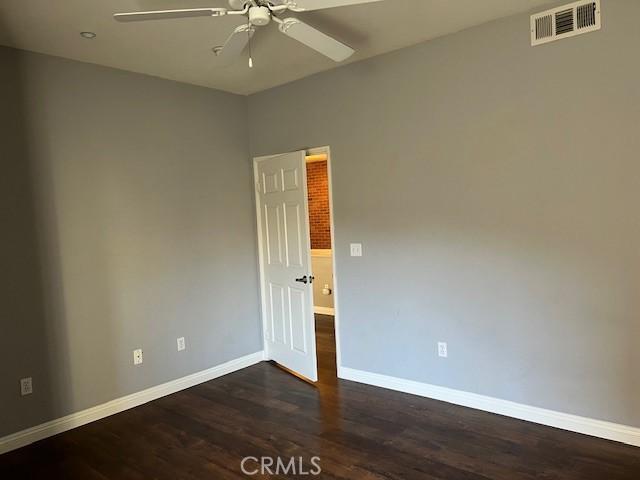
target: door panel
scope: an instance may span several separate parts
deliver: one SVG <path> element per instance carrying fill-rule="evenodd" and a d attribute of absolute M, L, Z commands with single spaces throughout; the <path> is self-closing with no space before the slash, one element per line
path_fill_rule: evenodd
<path fill-rule="evenodd" d="M 265 195 L 279 192 L 281 189 L 279 185 L 279 176 L 276 171 L 272 173 L 266 174 L 263 175 L 263 191 Z"/>
<path fill-rule="evenodd" d="M 285 290 L 283 286 L 270 283 L 270 307 L 272 322 L 272 337 L 274 342 L 282 344 L 286 344 L 287 317 L 285 313 Z"/>
<path fill-rule="evenodd" d="M 265 204 L 265 212 L 264 219 L 266 227 L 267 261 L 269 265 L 282 265 L 282 254 L 283 250 L 282 245 L 282 241 L 280 205 L 270 206 Z"/>
<path fill-rule="evenodd" d="M 284 190 L 287 191 L 297 190 L 299 187 L 299 182 L 298 180 L 299 174 L 297 167 L 296 169 L 283 169 L 283 182 Z"/>
<path fill-rule="evenodd" d="M 304 318 L 306 314 L 305 309 L 305 296 L 307 292 L 303 291 L 303 290 L 291 288 L 289 291 L 291 318 L 299 317 Z M 303 322 L 301 328 L 294 328 L 293 323 L 290 327 L 291 345 L 293 349 L 303 354 L 307 353 L 306 344 L 306 337 L 305 326 Z"/>
<path fill-rule="evenodd" d="M 303 258 L 305 253 L 302 244 L 302 239 L 304 236 L 304 230 L 306 227 L 302 221 L 299 204 L 288 203 L 284 205 L 286 237 L 287 267 L 303 267 Z"/>
<path fill-rule="evenodd" d="M 266 349 L 270 359 L 313 381 L 317 381 L 317 368 L 312 283 L 302 283 L 295 279 L 311 278 L 311 264 L 307 194 L 305 152 L 295 152 L 263 159 L 256 160 L 256 179 L 258 183 L 258 198 L 259 226 L 261 233 L 261 263 L 264 308 L 266 319 Z"/>

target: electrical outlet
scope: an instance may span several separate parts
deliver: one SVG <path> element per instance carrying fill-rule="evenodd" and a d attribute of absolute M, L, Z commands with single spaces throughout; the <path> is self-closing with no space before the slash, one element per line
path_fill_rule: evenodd
<path fill-rule="evenodd" d="M 177 339 L 177 349 L 178 351 L 182 351 L 186 349 L 185 338 L 183 337 L 181 337 Z"/>
<path fill-rule="evenodd" d="M 438 342 L 438 353 L 439 357 L 443 357 L 447 359 L 448 355 L 447 343 L 443 342 Z"/>
<path fill-rule="evenodd" d="M 133 351 L 134 365 L 139 365 L 143 363 L 143 353 L 142 349 L 137 349 Z"/>
<path fill-rule="evenodd" d="M 352 257 L 362 257 L 363 253 L 362 252 L 362 244 L 358 243 L 353 243 L 351 244 L 350 245 L 350 252 Z"/>
<path fill-rule="evenodd" d="M 33 390 L 32 377 L 28 377 L 20 380 L 21 394 L 22 396 L 29 395 L 33 393 Z"/>

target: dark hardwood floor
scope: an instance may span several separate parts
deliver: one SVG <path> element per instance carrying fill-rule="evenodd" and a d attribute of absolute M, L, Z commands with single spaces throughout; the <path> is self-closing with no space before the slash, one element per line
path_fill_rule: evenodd
<path fill-rule="evenodd" d="M 364 479 L 471 479 L 520 479 L 605 480 L 640 479 L 640 449 L 431 400 L 336 379 L 333 323 L 331 317 L 317 316 L 320 378 L 317 388 L 298 379 L 269 363 L 260 364 L 43 441 L 17 451 L 0 456 L 0 479 L 201 479 L 226 479 L 249 478 L 242 474 L 240 466 L 243 457 L 302 457 L 307 470 L 313 468 L 312 457 L 320 456 L 321 478 Z M 258 475 L 252 478 L 271 478 Z"/>

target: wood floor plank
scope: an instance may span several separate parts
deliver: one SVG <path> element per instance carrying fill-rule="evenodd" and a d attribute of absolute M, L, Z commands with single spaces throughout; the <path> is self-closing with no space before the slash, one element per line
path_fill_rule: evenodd
<path fill-rule="evenodd" d="M 567 480 L 636 480 L 640 478 L 640 449 L 616 443 L 410 395 L 337 379 L 335 359 L 335 335 L 332 317 L 317 315 L 319 382 L 314 386 L 300 380 L 269 363 L 260 364 L 42 441 L 19 450 L 0 456 L 0 479 L 21 479 L 146 480 L 209 479 L 233 480 L 248 477 L 241 472 L 240 463 L 244 457 L 302 457 L 308 469 L 313 456 L 321 457 L 322 479 L 403 480 L 525 480 L 544 479 Z M 293 478 L 265 473 L 250 478 Z"/>

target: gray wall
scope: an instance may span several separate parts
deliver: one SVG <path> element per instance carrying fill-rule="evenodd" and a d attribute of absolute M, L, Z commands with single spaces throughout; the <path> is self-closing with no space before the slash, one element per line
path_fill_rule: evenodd
<path fill-rule="evenodd" d="M 528 16 L 518 16 L 319 75 L 250 97 L 245 98 L 100 67 L 0 48 L 0 325 L 0 436 L 11 432 L 261 350 L 250 156 L 324 145 L 332 146 L 343 365 L 640 427 L 640 318 L 640 218 L 636 212 L 640 199 L 640 134 L 640 58 L 630 53 L 640 42 L 638 1 L 606 2 L 603 31 L 534 49 L 528 45 Z M 17 380 L 33 375 L 35 394 L 21 399 Z M 448 341 L 451 358 L 443 361 L 436 356 L 436 341 Z M 348 257 L 349 242 L 363 242 L 364 258 Z M 134 369 L 131 351 L 141 346 L 146 363 Z M 186 336 L 188 351 L 179 354 L 174 347 L 176 336 Z M 246 124 L 251 126 L 251 153 L 247 149 Z"/>
<path fill-rule="evenodd" d="M 618 0 L 604 4 L 604 30 L 534 49 L 529 46 L 529 16 L 521 15 L 318 75 L 249 97 L 252 155 L 262 155 L 330 144 L 332 150 L 337 268 L 343 365 L 576 414 L 640 426 L 640 217 L 637 210 L 640 203 L 640 58 L 635 52 L 640 42 L 640 1 Z M 363 242 L 364 258 L 350 258 L 348 243 Z M 448 341 L 450 359 L 437 358 L 436 341 Z"/>
<path fill-rule="evenodd" d="M 0 226 L 0 406 L 0 436 L 261 350 L 252 179 L 246 134 L 247 100 L 243 97 L 96 66 L 0 48 Z M 20 398 L 19 378 L 33 375 L 34 395 Z M 132 349 L 144 349 L 144 365 L 132 366 Z M 187 351 L 176 352 L 176 337 L 186 336 Z"/>

